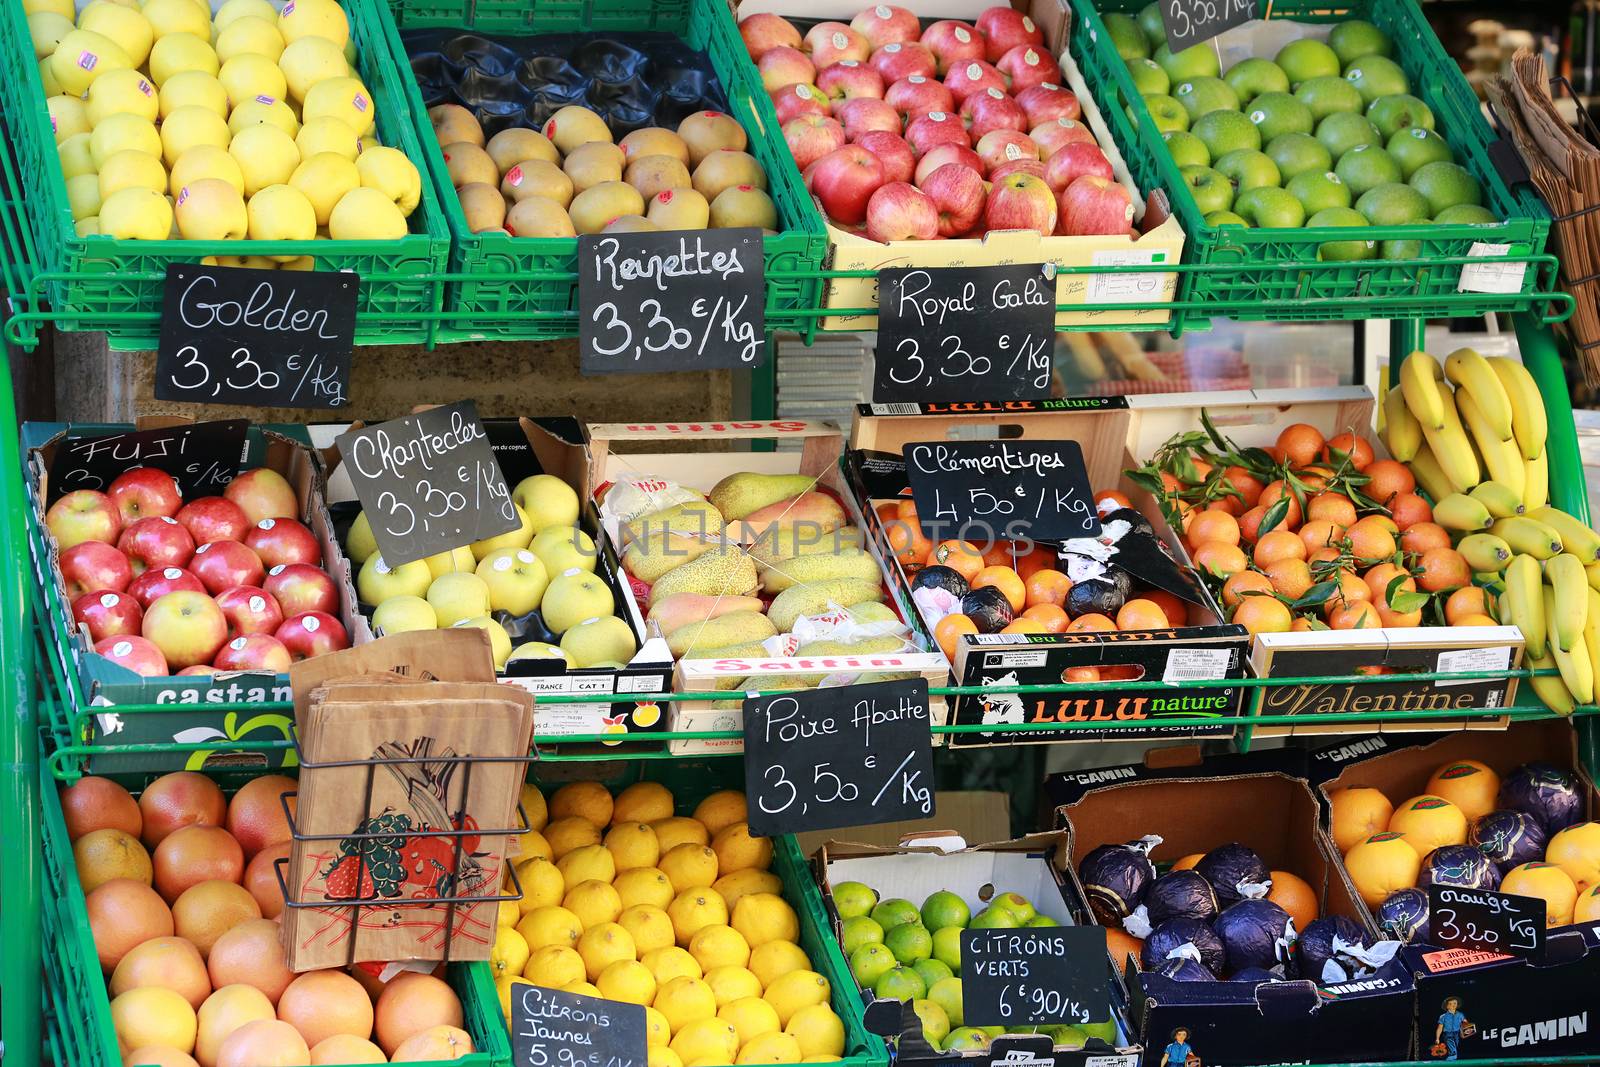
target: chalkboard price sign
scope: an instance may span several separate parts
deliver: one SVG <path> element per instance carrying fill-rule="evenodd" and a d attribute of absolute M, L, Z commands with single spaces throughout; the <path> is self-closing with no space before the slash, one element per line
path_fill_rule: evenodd
<path fill-rule="evenodd" d="M 1429 941 L 1444 948 L 1465 948 L 1520 957 L 1542 957 L 1546 924 L 1546 903 L 1538 898 L 1434 884 L 1429 886 Z"/>
<path fill-rule="evenodd" d="M 520 522 L 504 479 L 472 401 L 463 401 L 345 433 L 334 441 L 368 519 L 385 565 L 396 566 L 518 529 Z"/>
<path fill-rule="evenodd" d="M 745 770 L 750 832 L 760 836 L 930 817 L 935 812 L 927 681 L 921 678 L 828 688 L 748 699 L 744 702 Z"/>
<path fill-rule="evenodd" d="M 1213 38 L 1221 33 L 1258 17 L 1256 0 L 1161 0 L 1160 12 L 1167 35 L 1167 44 L 1173 53 Z"/>
<path fill-rule="evenodd" d="M 644 1007 L 520 983 L 513 987 L 511 1029 L 514 1067 L 647 1067 L 647 1022 Z"/>
<path fill-rule="evenodd" d="M 1050 396 L 1055 310 L 1055 282 L 1043 264 L 1021 264 L 1004 266 L 885 269 L 879 272 L 878 343 L 873 391 L 873 402 L 1042 399 Z"/>
<path fill-rule="evenodd" d="M 587 235 L 579 237 L 580 368 L 584 374 L 690 371 L 726 368 L 751 369 L 766 362 L 763 234 L 757 228 L 700 231 Z"/>
<path fill-rule="evenodd" d="M 82 489 L 104 491 L 116 477 L 135 467 L 150 466 L 173 475 L 186 499 L 219 494 L 241 470 L 246 456 L 248 420 L 240 419 L 205 422 L 94 437 L 69 437 L 57 443 L 48 475 L 48 495 L 50 504 L 66 493 Z"/>
<path fill-rule="evenodd" d="M 171 264 L 166 277 L 154 392 L 157 400 L 272 407 L 337 408 L 347 404 L 359 277 L 350 272 L 304 272 Z"/>
<path fill-rule="evenodd" d="M 907 474 L 918 511 L 925 524 L 938 523 L 940 528 L 959 529 L 970 524 L 981 529 L 983 537 L 969 531 L 951 535 L 980 540 L 1028 538 L 1050 542 L 1099 534 L 1100 526 L 1080 446 L 1076 441 L 985 441 L 912 443 L 904 447 Z"/>
<path fill-rule="evenodd" d="M 963 1010 L 968 1026 L 1076 1025 L 1101 1021 L 1111 1017 L 1108 988 L 1109 972 L 1104 928 L 1093 925 L 1008 929 L 966 929 L 961 936 Z"/>

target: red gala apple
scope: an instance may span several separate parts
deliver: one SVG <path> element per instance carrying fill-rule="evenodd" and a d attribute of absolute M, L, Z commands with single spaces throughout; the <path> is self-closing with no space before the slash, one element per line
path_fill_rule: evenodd
<path fill-rule="evenodd" d="M 164 471 L 151 467 L 139 467 L 128 471 L 116 478 L 108 488 L 107 494 L 120 512 L 124 526 L 144 517 L 169 517 L 175 515 L 182 504 L 182 497 L 176 480 Z"/>
<path fill-rule="evenodd" d="M 254 551 L 237 541 L 228 540 L 212 542 L 198 546 L 189 563 L 189 570 L 200 579 L 209 594 L 216 595 L 231 587 L 260 585 L 266 572 L 261 560 Z M 269 521 L 291 521 L 287 520 L 264 520 Z"/>
<path fill-rule="evenodd" d="M 208 676 L 215 675 L 217 672 L 213 666 L 208 664 L 199 664 L 184 668 L 176 672 L 177 676 Z"/>
<path fill-rule="evenodd" d="M 1012 93 L 1019 94 L 1027 89 L 1046 84 L 1054 84 L 1061 76 L 1060 69 L 1044 49 L 1030 45 L 1019 45 L 1003 55 L 996 64 L 998 71 L 1009 80 L 1009 86 Z"/>
<path fill-rule="evenodd" d="M 1134 213 L 1131 195 L 1126 187 L 1115 181 L 1092 175 L 1084 175 L 1072 182 L 1060 196 L 1060 232 L 1069 235 L 1115 235 L 1128 233 Z"/>
<path fill-rule="evenodd" d="M 331 614 L 337 612 L 339 601 L 337 589 L 332 578 L 319 567 L 306 564 L 290 564 L 274 567 L 267 575 L 264 588 L 268 595 L 275 599 L 284 614 L 290 616 L 310 611 L 318 611 Z"/>
<path fill-rule="evenodd" d="M 273 633 L 284 620 L 284 614 L 275 598 L 259 587 L 237 587 L 225 591 L 214 598 L 223 612 L 228 625 L 228 633 L 230 637 L 251 633 Z"/>
<path fill-rule="evenodd" d="M 870 131 L 857 139 L 855 143 L 875 155 L 883 168 L 885 182 L 910 182 L 914 174 L 916 161 L 910 146 L 897 134 L 884 131 Z"/>
<path fill-rule="evenodd" d="M 1002 164 L 1020 160 L 1040 160 L 1039 146 L 1027 135 L 1011 129 L 998 129 L 985 134 L 974 147 L 984 164 L 986 175 Z"/>
<path fill-rule="evenodd" d="M 252 524 L 267 518 L 294 517 L 299 513 L 298 503 L 293 489 L 280 473 L 268 468 L 258 468 L 241 473 L 224 489 L 224 496 L 239 506 Z"/>
<path fill-rule="evenodd" d="M 905 43 L 891 43 L 875 50 L 869 60 L 869 64 L 880 74 L 886 85 L 914 75 L 932 78 L 937 75 L 937 63 L 931 52 L 923 45 L 914 41 Z"/>
<path fill-rule="evenodd" d="M 873 48 L 880 48 L 894 43 L 915 42 L 921 33 L 921 27 L 917 15 L 905 8 L 879 4 L 862 11 L 851 20 L 850 27 L 866 38 Z"/>
<path fill-rule="evenodd" d="M 105 638 L 95 644 L 93 651 L 111 661 L 142 676 L 155 677 L 168 675 L 170 671 L 164 655 L 156 645 L 142 636 L 134 635 L 118 635 Z"/>
<path fill-rule="evenodd" d="M 126 591 L 128 595 L 134 598 L 142 608 L 148 609 L 155 600 L 169 593 L 179 591 L 204 592 L 205 588 L 202 582 L 187 569 L 180 567 L 167 567 L 149 570 L 133 579 Z"/>
<path fill-rule="evenodd" d="M 884 81 L 874 68 L 854 60 L 845 60 L 818 71 L 815 84 L 828 98 L 836 103 L 845 99 L 866 98 L 882 98 L 884 94 Z"/>
<path fill-rule="evenodd" d="M 213 665 L 216 671 L 269 671 L 275 673 L 286 673 L 294 661 L 288 650 L 278 638 L 264 633 L 254 633 L 236 637 L 228 641 L 216 655 Z"/>
<path fill-rule="evenodd" d="M 307 612 L 287 618 L 273 634 L 282 642 L 296 661 L 349 647 L 346 631 L 337 618 L 323 612 Z"/>
<path fill-rule="evenodd" d="M 919 181 L 919 186 L 932 202 L 938 214 L 938 230 L 940 235 L 947 238 L 959 237 L 971 231 L 977 224 L 982 215 L 986 197 L 983 179 L 976 169 L 957 163 L 944 163 Z M 931 153 L 924 160 L 933 158 Z"/>
<path fill-rule="evenodd" d="M 783 135 L 798 168 L 802 171 L 817 159 L 847 143 L 844 130 L 838 121 L 828 116 L 809 114 L 800 116 L 783 125 Z"/>
<path fill-rule="evenodd" d="M 919 158 L 913 178 L 913 183 L 922 188 L 925 177 L 941 166 L 952 163 L 971 169 L 981 178 L 983 174 L 983 162 L 969 146 L 948 143 L 935 146 Z"/>
<path fill-rule="evenodd" d="M 1001 163 L 993 168 L 987 176 L 990 182 L 999 181 L 1007 175 L 1015 173 L 1027 173 L 1043 178 L 1045 170 L 1044 164 L 1037 159 L 1029 158 L 1021 158 Z"/>
<path fill-rule="evenodd" d="M 58 565 L 66 586 L 68 596 L 74 600 L 88 593 L 101 590 L 121 591 L 126 589 L 134 575 L 127 556 L 111 545 L 98 541 L 83 541 L 60 553 Z"/>
<path fill-rule="evenodd" d="M 1032 128 L 1029 134 L 1039 147 L 1042 156 L 1047 159 L 1068 144 L 1077 143 L 1096 144 L 1092 133 L 1087 125 L 1076 120 L 1061 118 Z"/>
<path fill-rule="evenodd" d="M 875 155 L 858 145 L 848 145 L 832 152 L 813 163 L 806 173 L 807 188 L 816 196 L 829 217 L 848 224 L 859 223 L 865 219 L 868 198 L 884 183 L 883 167 Z"/>
<path fill-rule="evenodd" d="M 963 120 L 955 112 L 935 111 L 913 117 L 906 127 L 905 138 L 919 157 L 940 144 L 955 144 L 965 147 L 970 146 L 970 139 Z"/>
<path fill-rule="evenodd" d="M 210 496 L 195 499 L 184 505 L 177 513 L 175 517 L 190 533 L 197 545 L 224 540 L 241 541 L 251 525 L 250 521 L 236 504 L 220 496 Z"/>
<path fill-rule="evenodd" d="M 1018 46 L 1029 45 L 1042 49 L 1045 43 L 1043 32 L 1030 17 L 1008 6 L 993 6 L 981 13 L 976 21 L 976 29 L 984 35 L 987 51 L 986 58 L 991 62 L 996 62 L 1008 52 Z"/>
<path fill-rule="evenodd" d="M 140 633 L 143 612 L 137 601 L 127 594 L 111 591 L 100 591 L 86 594 L 74 600 L 72 606 L 74 621 L 87 627 L 92 643 L 98 643 L 106 637 Z"/>
<path fill-rule="evenodd" d="M 961 114 L 971 119 L 970 135 L 976 139 L 995 129 L 1009 129 L 1024 133 L 1028 127 L 1026 114 L 1012 97 L 991 87 L 982 92 L 969 95 L 961 106 Z"/>
<path fill-rule="evenodd" d="M 838 102 L 832 113 L 843 126 L 848 141 L 873 130 L 901 133 L 903 124 L 900 116 L 886 101 L 872 98 L 855 98 Z"/>
<path fill-rule="evenodd" d="M 784 124 L 804 114 L 828 115 L 830 111 L 830 101 L 814 86 L 808 83 L 787 86 L 771 94 L 780 124 Z"/>
<path fill-rule="evenodd" d="M 162 652 L 169 668 L 181 668 L 197 664 L 210 663 L 226 640 L 227 626 L 221 610 L 205 592 L 177 591 L 161 596 L 146 608 L 142 624 L 142 634 Z"/>
<path fill-rule="evenodd" d="M 1063 147 L 1050 156 L 1046 162 L 1044 175 L 1046 182 L 1058 196 L 1077 178 L 1087 174 L 1110 180 L 1113 176 L 1113 170 L 1103 151 L 1094 143 L 1074 142 Z"/>
<path fill-rule="evenodd" d="M 936 58 L 938 75 L 944 75 L 954 66 L 962 63 L 986 58 L 986 47 L 983 37 L 968 24 L 955 20 L 940 20 L 928 26 L 919 41 L 930 50 Z"/>
<path fill-rule="evenodd" d="M 802 43 L 802 36 L 795 27 L 781 16 L 769 13 L 759 13 L 742 19 L 739 24 L 740 35 L 751 58 L 756 61 L 771 48 L 785 46 L 798 49 Z"/>
<path fill-rule="evenodd" d="M 1016 99 L 1028 117 L 1028 129 L 1062 118 L 1079 121 L 1081 115 L 1081 106 L 1075 94 L 1069 90 L 1054 84 L 1044 84 L 1031 87 L 1017 94 Z"/>
<path fill-rule="evenodd" d="M 866 221 L 868 238 L 882 242 L 916 240 L 931 240 L 939 237 L 939 214 L 934 202 L 923 192 L 907 182 L 900 181 L 887 183 L 874 192 L 868 203 Z"/>
<path fill-rule="evenodd" d="M 955 104 L 953 95 L 943 84 L 921 75 L 913 75 L 889 85 L 885 93 L 884 101 L 900 115 L 919 115 L 937 111 L 949 112 L 954 110 Z"/>
<path fill-rule="evenodd" d="M 792 84 L 812 82 L 816 74 L 816 70 L 811 60 L 797 48 L 786 46 L 777 46 L 766 51 L 757 62 L 757 67 L 763 86 L 769 93 Z"/>
<path fill-rule="evenodd" d="M 83 542 L 92 541 L 114 544 L 122 528 L 122 518 L 116 504 L 105 494 L 92 490 L 77 490 L 64 495 L 48 508 L 45 521 L 47 528 L 56 541 L 59 549 L 65 550 Z"/>
<path fill-rule="evenodd" d="M 185 565 L 194 553 L 195 544 L 187 529 L 170 516 L 140 518 L 124 528 L 116 547 L 128 557 L 135 575 L 142 574 L 146 569 Z"/>
<path fill-rule="evenodd" d="M 262 564 L 268 568 L 287 563 L 321 563 L 321 548 L 315 536 L 305 525 L 291 518 L 260 519 L 246 536 L 244 544 L 260 558 Z"/>
<path fill-rule="evenodd" d="M 985 225 L 988 230 L 1029 229 L 1037 231 L 1043 236 L 1050 236 L 1054 231 L 1056 220 L 1055 198 L 1042 178 L 1026 173 L 1014 173 L 993 184 L 989 194 L 985 214 Z"/>
<path fill-rule="evenodd" d="M 806 35 L 802 46 L 819 70 L 842 60 L 852 59 L 865 63 L 870 57 L 872 46 L 864 36 L 842 23 L 830 21 L 816 24 Z"/>
<path fill-rule="evenodd" d="M 1007 86 L 1004 76 L 993 66 L 981 60 L 972 60 L 953 67 L 946 73 L 943 83 L 951 92 L 957 102 L 964 102 L 967 97 L 991 87 L 1005 93 Z"/>

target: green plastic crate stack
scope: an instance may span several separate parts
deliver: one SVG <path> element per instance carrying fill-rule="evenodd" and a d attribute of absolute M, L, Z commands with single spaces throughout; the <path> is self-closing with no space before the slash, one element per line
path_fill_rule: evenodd
<path fill-rule="evenodd" d="M 812 319 L 794 313 L 818 308 L 821 284 L 817 275 L 828 247 L 823 223 L 790 161 L 771 100 L 754 76 L 727 6 L 719 0 L 686 0 L 653 4 L 627 0 L 496 2 L 457 0 L 390 0 L 389 38 L 395 61 L 405 70 L 405 92 L 429 174 L 452 235 L 451 274 L 456 278 L 447 289 L 445 318 L 438 341 L 544 339 L 575 336 L 577 332 L 577 239 L 517 237 L 497 232 L 473 233 L 459 204 L 415 79 L 411 77 L 401 34 L 402 30 L 450 27 L 486 34 L 511 36 L 589 31 L 616 33 L 644 31 L 670 32 L 707 54 L 728 99 L 729 111 L 750 137 L 749 151 L 766 171 L 781 230 L 766 236 L 766 329 L 810 329 Z"/>

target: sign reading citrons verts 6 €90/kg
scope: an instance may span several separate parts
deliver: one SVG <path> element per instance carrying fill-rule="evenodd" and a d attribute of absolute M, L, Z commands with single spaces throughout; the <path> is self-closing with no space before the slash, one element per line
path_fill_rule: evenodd
<path fill-rule="evenodd" d="M 347 432 L 334 440 L 344 468 L 367 515 L 385 566 L 397 566 L 518 529 L 521 521 L 472 400 L 460 402 Z"/>
<path fill-rule="evenodd" d="M 644 1006 L 553 990 L 533 985 L 515 985 L 510 1023 L 515 1067 L 647 1067 L 647 1021 Z"/>
<path fill-rule="evenodd" d="M 1053 926 L 1016 928 L 966 929 L 961 934 L 962 992 L 965 1023 L 978 1026 L 1084 1025 L 1110 1016 L 1105 930 L 1098 926 Z"/>
<path fill-rule="evenodd" d="M 1167 36 L 1167 45 L 1173 53 L 1215 37 L 1224 31 L 1243 24 L 1257 17 L 1255 0 L 1161 0 L 1160 12 Z"/>

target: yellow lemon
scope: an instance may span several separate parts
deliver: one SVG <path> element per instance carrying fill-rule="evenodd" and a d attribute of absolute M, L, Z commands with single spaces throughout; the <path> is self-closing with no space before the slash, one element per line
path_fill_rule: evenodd
<path fill-rule="evenodd" d="M 581 882 L 597 880 L 610 884 L 615 877 L 616 867 L 612 854 L 604 845 L 594 844 L 580 846 L 568 851 L 558 858 L 557 865 L 569 889 Z"/>
<path fill-rule="evenodd" d="M 513 927 L 501 925 L 497 929 L 489 960 L 491 972 L 496 979 L 522 974 L 530 957 L 530 949 L 526 940 Z"/>
<path fill-rule="evenodd" d="M 650 824 L 656 833 L 659 846 L 663 854 L 682 843 L 690 843 L 704 846 L 709 844 L 710 835 L 705 826 L 693 818 L 683 817 L 671 817 L 654 821 Z"/>
<path fill-rule="evenodd" d="M 582 958 L 572 947 L 551 945 L 534 950 L 530 955 L 523 973 L 529 980 L 548 988 L 563 988 L 574 983 L 585 981 L 585 970 Z"/>
<path fill-rule="evenodd" d="M 613 883 L 619 894 L 625 909 L 643 905 L 648 905 L 664 909 L 675 896 L 670 879 L 657 868 L 638 868 L 619 872 Z"/>
<path fill-rule="evenodd" d="M 522 976 L 498 978 L 495 984 L 503 1015 L 507 1019 L 511 1019 L 512 999 L 517 986 L 531 986 L 535 984 Z"/>
<path fill-rule="evenodd" d="M 188 1000 L 173 990 L 156 986 L 143 986 L 125 991 L 111 1001 L 110 1012 L 113 1025 L 119 1044 L 127 1049 L 155 1046 L 171 1047 L 187 1053 L 194 1049 L 197 1031 L 196 1012 Z"/>
<path fill-rule="evenodd" d="M 637 958 L 637 953 L 631 936 L 625 928 L 614 922 L 607 922 L 585 930 L 577 941 L 576 947 L 585 964 L 586 975 L 592 983 L 606 967 L 619 960 L 633 960 Z"/>
<path fill-rule="evenodd" d="M 729 926 L 720 924 L 703 927 L 694 934 L 687 947 L 707 973 L 716 968 L 729 966 L 743 968 L 748 964 L 751 950 L 747 939 L 737 930 Z"/>
<path fill-rule="evenodd" d="M 655 832 L 646 822 L 617 822 L 605 835 L 604 844 L 614 858 L 616 870 L 623 871 L 640 868 L 654 868 L 660 856 L 660 849 Z"/>
<path fill-rule="evenodd" d="M 670 1043 L 671 1028 L 664 1015 L 652 1006 L 646 1005 L 645 1010 L 647 1046 L 651 1050 L 668 1047 Z"/>
<path fill-rule="evenodd" d="M 656 994 L 657 985 L 653 975 L 648 968 L 636 960 L 629 959 L 616 961 L 608 965 L 600 973 L 595 983 L 606 999 L 644 1006 L 649 1006 Z"/>
<path fill-rule="evenodd" d="M 525 859 L 516 866 L 516 875 L 523 894 L 519 906 L 522 913 L 526 914 L 537 909 L 561 904 L 565 894 L 565 882 L 559 870 L 549 859 L 543 858 Z"/>
<path fill-rule="evenodd" d="M 714 835 L 710 846 L 717 857 L 719 874 L 724 875 L 748 869 L 765 870 L 770 867 L 773 855 L 773 847 L 770 838 L 750 835 L 747 823 L 739 822 L 725 827 Z"/>
<path fill-rule="evenodd" d="M 722 1004 L 718 1010 L 718 1016 L 734 1024 L 742 1045 L 764 1034 L 781 1032 L 781 1026 L 775 1009 L 758 995 L 754 995 Z"/>
<path fill-rule="evenodd" d="M 845 1048 L 845 1030 L 841 1019 L 828 1004 L 816 1004 L 801 1009 L 792 1016 L 785 1028 L 785 1032 L 795 1037 L 799 1044 L 802 1057 L 808 1062 L 822 1056 L 842 1056 Z"/>
<path fill-rule="evenodd" d="M 517 901 L 501 901 L 497 910 L 497 926 L 514 928 L 521 917 L 522 912 Z"/>
<path fill-rule="evenodd" d="M 561 787 L 549 799 L 549 810 L 551 819 L 583 818 L 597 828 L 606 827 L 612 821 L 613 801 L 611 795 L 604 785 L 591 781 L 569 783 Z"/>
<path fill-rule="evenodd" d="M 522 788 L 520 798 L 523 811 L 526 817 L 528 826 L 534 831 L 542 831 L 549 820 L 548 810 L 545 798 L 538 786 L 531 783 L 525 783 Z"/>
<path fill-rule="evenodd" d="M 668 907 L 667 912 L 672 922 L 678 944 L 686 947 L 700 930 L 708 926 L 728 924 L 729 915 L 725 903 L 715 891 L 707 886 L 683 890 Z"/>
<path fill-rule="evenodd" d="M 614 888 L 606 882 L 592 879 L 578 883 L 569 890 L 562 902 L 562 906 L 577 916 L 585 929 L 608 923 L 616 922 L 622 911 L 620 900 Z"/>
<path fill-rule="evenodd" d="M 653 972 L 659 986 L 663 986 L 674 978 L 685 977 L 700 979 L 704 974 L 697 961 L 685 949 L 675 946 L 671 946 L 650 950 L 643 953 L 639 959 Z"/>
<path fill-rule="evenodd" d="M 715 995 L 709 985 L 699 978 L 686 976 L 678 976 L 660 984 L 653 1005 L 667 1021 L 674 1035 L 679 1035 L 687 1025 L 694 1022 L 714 1018 L 717 1010 Z"/>
<path fill-rule="evenodd" d="M 747 806 L 744 794 L 736 790 L 723 790 L 711 794 L 701 801 L 694 810 L 693 818 L 702 823 L 713 836 L 727 826 L 734 823 L 747 821 Z"/>
<path fill-rule="evenodd" d="M 600 990 L 593 984 L 587 981 L 577 981 L 562 987 L 562 991 L 585 996 L 601 998 Z"/>
<path fill-rule="evenodd" d="M 648 1047 L 647 1067 L 685 1067 L 682 1059 L 668 1047 L 653 1047 Z"/>
<path fill-rule="evenodd" d="M 792 907 L 782 897 L 769 893 L 754 893 L 743 896 L 733 910 L 731 924 L 753 948 L 773 941 L 797 942 L 799 935 L 798 918 Z"/>
<path fill-rule="evenodd" d="M 583 932 L 582 924 L 576 915 L 566 908 L 558 906 L 543 906 L 528 912 L 517 925 L 516 930 L 524 938 L 531 950 L 535 950 L 552 945 L 571 948 L 575 946 Z"/>
<path fill-rule="evenodd" d="M 689 888 L 710 887 L 718 875 L 718 866 L 716 853 L 706 846 L 685 843 L 675 846 L 661 857 L 658 865 L 671 881 L 675 892 L 680 894 Z"/>
<path fill-rule="evenodd" d="M 739 1050 L 735 1064 L 800 1063 L 802 1056 L 802 1051 L 797 1038 L 787 1033 L 763 1034 Z"/>
<path fill-rule="evenodd" d="M 769 988 L 782 976 L 795 971 L 810 970 L 811 964 L 805 952 L 795 943 L 779 940 L 766 943 L 753 947 L 748 967 L 761 981 L 764 988 Z"/>
<path fill-rule="evenodd" d="M 781 894 L 783 886 L 781 879 L 770 871 L 751 869 L 745 869 L 722 875 L 711 886 L 721 894 L 730 909 L 736 908 L 739 900 L 746 895 L 753 893 Z"/>
<path fill-rule="evenodd" d="M 722 1006 L 745 998 L 761 996 L 763 990 L 760 982 L 753 973 L 741 966 L 723 966 L 707 970 L 703 980 L 712 988 L 719 1010 Z"/>
<path fill-rule="evenodd" d="M 786 1026 L 792 1017 L 804 1007 L 828 1002 L 831 990 L 828 980 L 812 970 L 795 970 L 782 976 L 767 986 L 762 997 L 776 1009 L 781 1023 Z"/>
<path fill-rule="evenodd" d="M 518 847 L 516 853 L 519 859 L 539 858 L 554 861 L 554 852 L 548 840 L 542 832 L 536 830 L 517 836 Z"/>
<path fill-rule="evenodd" d="M 670 947 L 675 944 L 675 932 L 670 918 L 663 909 L 654 905 L 635 905 L 621 911 L 615 921 L 626 928 L 633 937 L 637 950 L 642 955 L 655 949 Z"/>
<path fill-rule="evenodd" d="M 738 1033 L 730 1022 L 713 1017 L 694 1021 L 681 1029 L 675 1028 L 670 1048 L 688 1063 L 706 1061 L 722 1064 L 731 1064 L 738 1051 Z"/>
<path fill-rule="evenodd" d="M 648 823 L 671 817 L 676 809 L 672 792 L 658 782 L 641 781 L 627 787 L 615 797 L 612 819 L 613 823 L 638 822 Z M 640 721 L 637 711 L 633 717 L 641 726 L 646 724 Z"/>
<path fill-rule="evenodd" d="M 599 827 L 585 819 L 576 817 L 554 818 L 545 826 L 543 834 L 549 845 L 552 857 L 558 860 L 575 849 L 602 843 Z"/>

